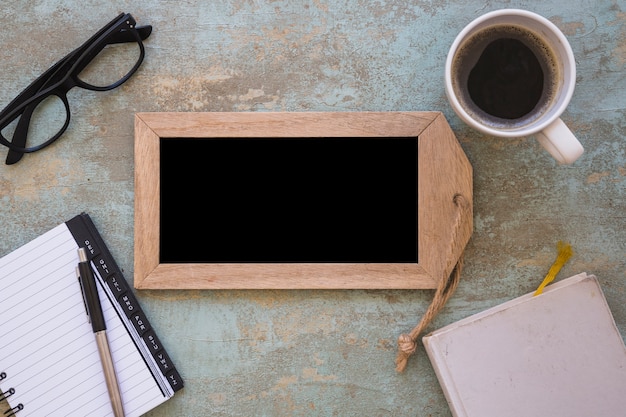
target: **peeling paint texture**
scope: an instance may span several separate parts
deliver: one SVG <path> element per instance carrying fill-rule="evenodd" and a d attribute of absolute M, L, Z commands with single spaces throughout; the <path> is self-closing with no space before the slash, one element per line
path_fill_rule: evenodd
<path fill-rule="evenodd" d="M 26 85 L 121 11 L 133 13 L 139 24 L 153 24 L 154 32 L 146 42 L 146 58 L 138 73 L 118 90 L 97 93 L 74 88 L 69 95 L 73 118 L 66 134 L 51 147 L 12 166 L 0 165 L 0 256 L 84 210 L 90 213 L 128 279 L 133 277 L 133 224 L 134 202 L 133 116 L 136 111 L 443 111 L 474 167 L 474 234 L 466 251 L 466 265 L 458 290 L 431 326 L 432 330 L 537 288 L 555 257 L 557 240 L 569 241 L 576 252 L 557 279 L 585 271 L 598 276 L 622 336 L 626 334 L 626 8 L 623 0 L 493 1 L 308 0 L 158 1 L 48 1 L 4 0 L 0 7 L 0 107 L 9 103 Z M 403 375 L 395 372 L 396 338 L 416 324 L 432 299 L 433 291 L 139 291 L 138 297 L 187 383 L 185 389 L 148 416 L 451 416 L 442 391 L 421 344 Z M 572 166 L 559 166 L 532 137 L 504 140 L 473 132 L 454 115 L 444 95 L 443 72 L 447 51 L 458 32 L 477 16 L 499 8 L 520 8 L 534 11 L 553 21 L 569 39 L 577 61 L 577 87 L 563 118 L 587 150 Z M 7 151 L 0 148 L 2 162 Z"/>

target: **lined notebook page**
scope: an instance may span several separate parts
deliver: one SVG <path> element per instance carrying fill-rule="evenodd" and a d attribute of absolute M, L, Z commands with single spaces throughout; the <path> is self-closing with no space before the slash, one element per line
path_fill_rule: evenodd
<path fill-rule="evenodd" d="M 21 404 L 25 407 L 18 413 L 18 417 L 35 416 L 113 416 L 100 359 L 91 326 L 88 321 L 76 271 L 78 261 L 77 244 L 66 225 L 62 224 L 0 259 L 0 365 L 0 371 L 6 372 L 6 378 L 0 382 L 1 391 L 15 388 L 15 394 L 8 398 L 11 408 Z M 98 281 L 98 288 L 107 326 L 107 332 L 126 413 L 129 417 L 140 416 L 166 400 L 131 337 Z"/>

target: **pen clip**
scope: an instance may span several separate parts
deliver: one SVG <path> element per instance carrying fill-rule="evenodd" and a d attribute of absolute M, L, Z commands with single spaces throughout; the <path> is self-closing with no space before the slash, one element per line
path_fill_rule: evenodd
<path fill-rule="evenodd" d="M 80 277 L 80 272 L 78 267 L 76 267 L 76 273 L 79 284 L 80 285 L 82 298 L 88 321 L 89 324 L 91 324 L 91 318 L 89 314 L 89 310 L 87 304 L 87 300 L 84 287 L 81 276 Z"/>

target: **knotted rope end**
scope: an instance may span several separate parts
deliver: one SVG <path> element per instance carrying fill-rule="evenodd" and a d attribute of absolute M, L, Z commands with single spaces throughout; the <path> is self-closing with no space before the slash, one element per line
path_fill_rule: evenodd
<path fill-rule="evenodd" d="M 398 339 L 398 351 L 396 359 L 396 372 L 403 372 L 406 367 L 409 357 L 417 350 L 417 345 L 414 339 L 410 335 L 406 334 L 401 334 Z"/>

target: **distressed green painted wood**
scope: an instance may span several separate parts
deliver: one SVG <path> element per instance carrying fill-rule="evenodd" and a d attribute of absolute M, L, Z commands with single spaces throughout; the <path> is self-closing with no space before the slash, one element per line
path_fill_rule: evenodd
<path fill-rule="evenodd" d="M 557 279 L 585 271 L 598 276 L 621 333 L 626 335 L 626 122 L 626 6 L 623 1 L 428 1 L 247 1 L 212 2 L 162 1 L 97 1 L 34 2 L 7 0 L 0 7 L 0 106 L 5 105 L 35 77 L 121 11 L 132 12 L 139 22 L 154 25 L 143 67 L 123 88 L 106 94 L 73 90 L 70 94 L 73 121 L 67 134 L 52 147 L 11 167 L 0 165 L 0 252 L 1 256 L 82 210 L 90 211 L 128 280 L 133 277 L 133 117 L 135 112 L 233 111 L 443 111 L 474 169 L 474 233 L 466 251 L 466 265 L 458 291 L 431 325 L 433 329 L 537 288 L 553 261 L 557 239 L 569 241 L 576 252 Z M 430 302 L 433 291 L 233 291 L 138 291 L 138 296 L 187 382 L 184 390 L 149 416 L 451 416 L 430 364 L 421 347 L 400 376 L 394 369 L 397 336 L 413 327 Z M 558 166 L 532 137 L 505 141 L 472 132 L 455 117 L 446 100 L 442 83 L 446 51 L 460 29 L 480 14 L 503 7 L 527 8 L 547 17 L 566 33 L 578 64 L 577 87 L 564 119 L 585 146 L 586 152 L 573 166 Z"/>

